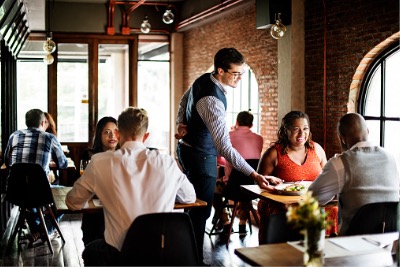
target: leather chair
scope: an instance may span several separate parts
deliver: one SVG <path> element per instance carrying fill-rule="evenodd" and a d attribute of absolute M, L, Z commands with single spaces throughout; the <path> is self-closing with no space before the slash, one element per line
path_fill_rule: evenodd
<path fill-rule="evenodd" d="M 47 234 L 48 233 L 44 218 L 42 209 L 46 209 L 47 212 L 50 219 L 57 230 L 61 238 L 63 243 L 66 243 L 54 215 L 52 208 L 54 202 L 50 186 L 45 172 L 41 166 L 37 164 L 27 163 L 14 163 L 11 168 L 7 183 L 6 196 L 6 200 L 10 203 L 19 206 L 19 210 L 20 212 L 16 226 L 9 241 L 9 245 L 13 242 L 18 232 L 18 241 L 20 238 L 22 230 L 28 210 L 36 209 L 41 223 L 40 224 L 43 233 L 45 234 L 50 252 L 53 254 L 53 250 L 50 239 Z"/>
<path fill-rule="evenodd" d="M 241 172 L 235 169 L 232 169 L 227 185 L 224 189 L 223 194 L 224 201 L 220 208 L 217 212 L 217 218 L 220 218 L 224 209 L 227 208 L 231 211 L 231 220 L 229 225 L 229 229 L 226 246 L 228 247 L 236 213 L 239 201 L 242 202 L 247 202 L 256 198 L 242 191 L 240 187 L 242 185 L 249 185 L 254 184 L 253 179 L 245 175 Z M 247 159 L 246 162 L 255 169 L 258 167 L 259 159 Z M 214 223 L 211 230 L 208 233 L 209 236 L 219 234 L 216 230 L 219 220 L 217 219 Z M 251 204 L 250 211 L 256 221 L 257 227 L 259 224 L 258 215 Z M 248 216 L 248 220 L 250 232 L 252 234 L 251 218 L 249 213 Z M 233 200 L 233 204 L 229 203 Z"/>
<path fill-rule="evenodd" d="M 200 264 L 192 223 L 187 213 L 169 212 L 165 213 L 152 213 L 139 216 L 134 220 L 127 233 L 121 250 L 120 265 L 153 266 L 199 266 Z"/>
<path fill-rule="evenodd" d="M 398 228 L 397 229 L 398 215 L 398 202 L 378 202 L 364 205 L 358 210 L 352 219 L 347 230 L 345 234 L 346 236 L 355 235 L 370 234 L 374 234 L 390 232 L 396 232 Z"/>
<path fill-rule="evenodd" d="M 278 213 L 269 215 L 266 227 L 266 236 L 267 234 L 266 244 L 283 243 L 289 241 L 294 241 L 303 239 L 303 237 L 298 230 L 292 229 L 291 225 L 288 225 L 287 221 L 286 210 Z"/>

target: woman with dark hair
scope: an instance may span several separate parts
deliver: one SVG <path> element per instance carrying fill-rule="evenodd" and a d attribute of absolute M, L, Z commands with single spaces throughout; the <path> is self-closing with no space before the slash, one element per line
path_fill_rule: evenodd
<path fill-rule="evenodd" d="M 108 151 L 113 151 L 119 148 L 118 144 L 117 135 L 118 128 L 117 127 L 117 122 L 115 118 L 106 116 L 100 119 L 97 123 L 92 147 L 85 151 L 81 159 L 82 160 L 89 160 L 95 154 Z M 83 214 L 81 227 L 83 234 L 83 241 L 85 246 L 91 242 L 97 239 L 104 239 L 104 231 L 105 227 L 104 222 L 104 217 L 103 213 L 95 213 L 89 214 L 85 213 L 87 214 Z"/>
<path fill-rule="evenodd" d="M 322 147 L 317 143 L 312 140 L 312 135 L 310 131 L 310 123 L 308 115 L 300 111 L 291 111 L 285 115 L 277 134 L 278 139 L 272 143 L 268 150 L 262 156 L 258 168 L 258 172 L 263 175 L 277 177 L 287 182 L 314 181 L 322 171 L 322 167 L 327 163 L 326 155 Z M 268 215 L 275 214 L 286 211 L 286 207 L 284 205 L 274 201 L 260 200 L 258 204 L 258 210 L 260 217 L 259 244 L 265 244 L 267 239 L 267 231 Z M 337 222 L 337 207 L 329 207 L 328 216 Z M 337 227 L 333 227 L 330 231 L 326 230 L 328 235 L 332 232 L 337 233 Z"/>
<path fill-rule="evenodd" d="M 47 124 L 46 132 L 48 132 L 55 135 L 56 137 L 57 135 L 56 125 L 54 120 L 52 116 L 52 115 L 47 112 L 44 112 L 45 118 L 46 116 L 46 121 L 45 121 Z"/>

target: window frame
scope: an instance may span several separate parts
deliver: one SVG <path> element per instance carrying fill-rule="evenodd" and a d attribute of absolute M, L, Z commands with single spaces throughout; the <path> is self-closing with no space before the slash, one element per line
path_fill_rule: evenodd
<path fill-rule="evenodd" d="M 393 53 L 399 52 L 400 48 L 400 43 L 395 42 L 381 53 L 371 64 L 366 72 L 365 78 L 362 83 L 360 93 L 358 105 L 357 109 L 359 114 L 363 116 L 366 121 L 379 121 L 380 126 L 380 130 L 379 145 L 383 147 L 385 146 L 385 125 L 387 121 L 400 121 L 400 117 L 391 117 L 385 116 L 385 108 L 386 70 L 386 59 L 390 57 Z M 380 116 L 371 116 L 365 115 L 367 104 L 367 98 L 370 86 L 373 78 L 376 71 L 380 67 L 381 74 L 381 91 Z"/>

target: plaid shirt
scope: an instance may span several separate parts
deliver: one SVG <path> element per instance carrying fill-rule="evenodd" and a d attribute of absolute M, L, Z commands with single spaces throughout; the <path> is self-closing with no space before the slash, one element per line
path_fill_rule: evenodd
<path fill-rule="evenodd" d="M 68 164 L 67 158 L 64 154 L 60 144 L 56 137 L 52 134 L 42 131 L 37 128 L 27 128 L 29 129 L 19 130 L 11 134 L 4 154 L 4 159 L 7 166 L 10 167 L 15 163 L 35 163 L 41 165 L 47 174 L 50 172 L 49 164 L 52 158 L 60 170 L 67 168 Z"/>

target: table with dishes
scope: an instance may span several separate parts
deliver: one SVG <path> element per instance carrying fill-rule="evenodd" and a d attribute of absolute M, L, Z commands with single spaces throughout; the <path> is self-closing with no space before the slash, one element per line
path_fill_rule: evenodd
<path fill-rule="evenodd" d="M 324 266 L 391 266 L 398 250 L 398 244 L 399 232 L 393 232 L 395 233 L 375 234 L 356 236 L 337 237 L 325 239 L 324 252 Z M 244 261 L 249 264 L 255 266 L 303 266 L 303 258 L 304 248 L 303 241 L 293 241 L 284 243 L 261 245 L 257 247 L 248 247 L 235 249 L 235 254 Z"/>
<path fill-rule="evenodd" d="M 99 199 L 95 198 L 91 199 L 87 204 L 82 210 L 76 210 L 76 211 L 68 209 L 68 208 L 65 202 L 65 198 L 67 194 L 72 188 L 72 187 L 56 186 L 51 188 L 55 207 L 58 213 L 62 214 L 79 213 L 95 213 L 103 211 L 103 207 Z M 174 209 L 187 209 L 203 207 L 207 206 L 207 202 L 196 198 L 196 202 L 187 204 L 181 203 L 175 203 Z"/>

